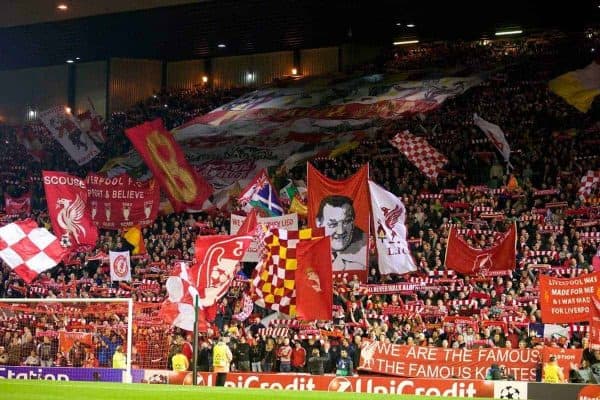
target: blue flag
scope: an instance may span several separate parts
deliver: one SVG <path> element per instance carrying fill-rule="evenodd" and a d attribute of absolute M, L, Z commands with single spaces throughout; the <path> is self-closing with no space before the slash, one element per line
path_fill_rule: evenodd
<path fill-rule="evenodd" d="M 264 210 L 269 216 L 279 216 L 283 215 L 284 211 L 275 189 L 271 183 L 265 169 L 263 169 L 245 189 L 240 194 L 239 201 L 245 211 L 249 213 L 252 207 Z"/>

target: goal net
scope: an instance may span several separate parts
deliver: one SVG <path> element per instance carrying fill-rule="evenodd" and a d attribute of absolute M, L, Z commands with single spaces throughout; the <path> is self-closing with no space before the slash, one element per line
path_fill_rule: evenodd
<path fill-rule="evenodd" d="M 123 369 L 123 382 L 131 382 L 131 369 L 136 357 L 132 356 L 135 340 L 132 323 L 134 310 L 132 299 L 105 298 L 97 299 L 0 299 L 0 365 L 27 367 L 38 367 L 41 374 L 44 367 L 93 368 L 108 368 Z"/>

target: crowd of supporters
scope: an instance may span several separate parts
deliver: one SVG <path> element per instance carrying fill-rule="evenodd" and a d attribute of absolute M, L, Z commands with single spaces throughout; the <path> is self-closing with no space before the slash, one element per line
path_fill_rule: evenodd
<path fill-rule="evenodd" d="M 539 301 L 539 274 L 569 277 L 600 271 L 598 250 L 600 217 L 598 192 L 583 199 L 578 196 L 579 180 L 589 170 L 600 170 L 598 147 L 600 136 L 596 103 L 588 113 L 583 115 L 548 90 L 548 79 L 591 61 L 589 49 L 562 41 L 488 47 L 468 45 L 397 52 L 385 67 L 398 70 L 440 66 L 438 60 L 457 59 L 472 70 L 496 68 L 483 83 L 428 114 L 381 122 L 378 137 L 335 159 L 314 159 L 313 164 L 329 178 L 344 179 L 368 162 L 372 179 L 403 199 L 407 212 L 407 233 L 418 271 L 407 276 L 379 276 L 376 254 L 371 255 L 368 283 L 410 282 L 422 284 L 422 290 L 386 295 L 367 295 L 354 275 L 337 279 L 334 289 L 334 321 L 322 322 L 274 321 L 267 327 L 260 321 L 269 311 L 256 307 L 247 321 L 236 320 L 253 266 L 247 264 L 220 305 L 214 325 L 201 338 L 196 362 L 200 370 L 211 370 L 211 346 L 223 335 L 232 349 L 234 369 L 242 371 L 297 371 L 336 373 L 342 363 L 349 374 L 356 372 L 363 338 L 407 345 L 465 348 L 487 347 L 530 348 L 543 346 L 587 348 L 587 324 L 570 324 L 567 336 L 544 337 Z M 193 260 L 195 236 L 229 232 L 229 212 L 162 215 L 142 232 L 148 254 L 135 257 L 131 284 L 112 284 L 103 254 L 125 247 L 118 231 L 104 231 L 92 253 L 78 253 L 27 286 L 6 267 L 1 268 L 0 298 L 37 297 L 133 297 L 136 303 L 133 364 L 140 367 L 172 368 L 172 358 L 181 352 L 192 361 L 191 334 L 161 325 L 156 316 L 166 292 L 164 283 L 175 260 Z M 83 327 L 49 318 L 39 319 L 33 324 L 22 323 L 22 315 L 8 315 L 0 309 L 0 364 L 29 365 L 35 362 L 83 366 L 93 353 L 99 366 L 111 366 L 112 355 L 123 342 L 122 322 L 109 313 L 80 312 Z M 159 94 L 123 113 L 115 113 L 106 121 L 108 141 L 103 148 L 104 157 L 88 167 L 98 170 L 101 162 L 130 148 L 122 129 L 161 116 L 170 128 L 235 98 L 245 89 L 229 91 L 200 89 L 176 94 Z M 15 139 L 15 128 L 0 127 L 1 136 L 6 146 L 1 192 L 16 195 L 32 190 L 35 216 L 41 225 L 49 226 L 40 174 L 41 169 L 74 170 L 74 165 L 49 137 L 42 138 L 49 155 L 42 163 L 33 162 Z M 512 222 L 517 224 L 517 268 L 507 276 L 461 276 L 443 267 L 449 228 L 456 225 L 472 247 L 487 248 Z M 387 142 L 392 136 L 403 129 L 424 137 L 450 160 L 436 183 L 428 180 Z M 512 145 L 510 170 L 472 122 L 474 113 L 502 127 Z M 55 337 L 37 333 L 64 330 L 95 332 L 93 347 L 64 354 L 59 353 Z M 275 178 L 305 179 L 305 166 L 299 166 Z M 600 362 L 600 352 L 583 351 L 588 363 Z M 388 306 L 397 306 L 402 312 L 386 314 Z"/>

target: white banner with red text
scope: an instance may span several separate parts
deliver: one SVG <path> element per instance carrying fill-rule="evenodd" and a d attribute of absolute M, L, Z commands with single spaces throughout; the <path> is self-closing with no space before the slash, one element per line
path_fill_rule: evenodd
<path fill-rule="evenodd" d="M 536 365 L 542 353 L 536 349 L 514 349 L 496 348 L 458 349 L 430 347 L 408 346 L 377 342 L 365 342 L 361 351 L 361 358 L 358 368 L 362 370 L 380 374 L 417 378 L 454 379 L 485 379 L 486 372 L 493 363 L 505 368 L 506 373 L 514 376 L 517 381 L 534 381 Z"/>
<path fill-rule="evenodd" d="M 295 213 L 285 215 L 272 217 L 258 217 L 257 222 L 268 230 L 275 229 L 298 230 L 298 215 Z M 258 262 L 260 257 L 260 251 L 259 251 L 261 244 L 258 243 L 259 238 L 255 237 L 251 243 L 242 260 L 245 262 Z M 230 235 L 236 235 L 247 217 L 241 216 L 235 214 L 231 214 L 230 231 Z"/>

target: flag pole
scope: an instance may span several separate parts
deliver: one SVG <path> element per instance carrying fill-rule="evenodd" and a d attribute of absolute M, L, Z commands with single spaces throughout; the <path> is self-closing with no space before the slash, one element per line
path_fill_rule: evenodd
<path fill-rule="evenodd" d="M 193 332 L 194 336 L 193 341 L 193 356 L 192 360 L 193 366 L 192 370 L 193 374 L 193 385 L 196 386 L 197 384 L 197 368 L 198 346 L 198 314 L 199 296 L 197 295 L 195 296 L 194 317 L 194 328 Z"/>

